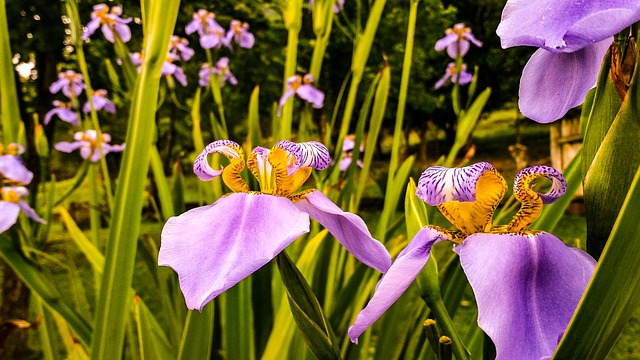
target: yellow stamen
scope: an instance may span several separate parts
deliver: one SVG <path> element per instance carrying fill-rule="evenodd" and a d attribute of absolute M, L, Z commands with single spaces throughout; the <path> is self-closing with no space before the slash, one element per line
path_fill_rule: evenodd
<path fill-rule="evenodd" d="M 248 186 L 239 174 L 244 169 L 245 161 L 241 158 L 231 160 L 230 164 L 223 169 L 222 176 L 223 182 L 234 192 L 249 192 L 250 190 Z"/>
<path fill-rule="evenodd" d="M 523 176 L 514 189 L 516 199 L 522 203 L 521 207 L 507 226 L 507 230 L 511 232 L 519 232 L 527 228 L 538 218 L 542 211 L 543 201 L 538 193 L 531 189 L 530 185 L 531 181 L 541 176 L 541 174 L 531 173 L 533 174 Z"/>
<path fill-rule="evenodd" d="M 287 196 L 296 190 L 293 186 L 293 180 L 291 176 L 289 176 L 287 168 L 289 163 L 289 153 L 286 151 L 279 148 L 275 148 L 269 153 L 268 160 L 271 165 L 272 165 L 274 174 L 276 187 L 273 195 L 283 196 Z"/>

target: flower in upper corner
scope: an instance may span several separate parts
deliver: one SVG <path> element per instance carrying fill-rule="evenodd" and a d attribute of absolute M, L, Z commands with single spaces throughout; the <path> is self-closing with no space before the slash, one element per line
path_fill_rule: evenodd
<path fill-rule="evenodd" d="M 15 143 L 11 143 L 6 146 L 0 143 L 0 185 L 25 185 L 30 183 L 33 178 L 33 173 L 26 168 L 18 156 L 24 153 L 24 148 L 21 144 Z"/>
<path fill-rule="evenodd" d="M 169 49 L 169 53 L 187 62 L 194 54 L 194 50 L 188 47 L 189 43 L 187 39 L 174 35 L 170 38 Z"/>
<path fill-rule="evenodd" d="M 111 152 L 119 152 L 125 149 L 125 144 L 117 145 L 110 145 L 111 137 L 108 133 L 102 133 L 100 139 L 98 139 L 98 135 L 96 130 L 87 130 L 85 131 L 79 131 L 74 134 L 74 142 L 59 142 L 54 145 L 55 149 L 62 152 L 69 153 L 80 148 L 80 153 L 83 159 L 90 159 L 90 161 L 95 162 L 99 161 L 102 155 L 105 155 Z"/>
<path fill-rule="evenodd" d="M 450 62 L 447 67 L 445 71 L 445 75 L 436 83 L 435 88 L 438 89 L 444 85 L 447 80 L 449 80 L 453 83 L 458 82 L 459 85 L 465 85 L 471 82 L 473 75 L 467 71 L 467 65 L 463 63 L 461 69 L 459 78 L 455 63 Z"/>
<path fill-rule="evenodd" d="M 93 106 L 96 111 L 104 110 L 112 114 L 116 112 L 115 104 L 107 98 L 107 91 L 103 89 L 99 89 L 94 91 L 92 98 Z M 86 102 L 83 107 L 83 112 L 86 114 L 90 112 L 91 110 L 89 102 Z"/>
<path fill-rule="evenodd" d="M 482 47 L 482 42 L 476 39 L 472 33 L 471 28 L 467 27 L 462 23 L 458 23 L 451 28 L 446 29 L 445 36 L 437 41 L 435 45 L 435 50 L 440 51 L 446 49 L 449 56 L 453 59 L 455 59 L 459 56 L 464 56 L 468 51 L 471 43 L 479 47 Z"/>
<path fill-rule="evenodd" d="M 342 159 L 340 160 L 339 167 L 340 171 L 346 171 L 352 163 L 353 154 L 353 150 L 355 146 L 355 135 L 350 133 L 343 142 L 342 153 Z M 358 159 L 356 163 L 358 167 L 362 168 L 363 164 L 362 160 Z M 360 155 L 364 152 L 364 144 L 361 144 L 359 148 Z"/>
<path fill-rule="evenodd" d="M 240 145 L 230 140 L 220 140 L 207 145 L 195 160 L 194 171 L 201 180 L 208 181 L 221 175 L 223 182 L 234 192 L 220 198 L 211 205 L 196 208 L 168 220 L 162 231 L 158 263 L 162 266 L 170 266 L 178 274 L 180 286 L 188 308 L 200 310 L 211 300 L 263 266 L 296 239 L 309 231 L 310 216 L 327 228 L 344 247 L 363 263 L 384 273 L 392 263 L 386 248 L 371 236 L 363 220 L 354 214 L 343 211 L 326 197 L 321 191 L 313 189 L 296 192 L 310 176 L 312 169 L 325 169 L 331 160 L 327 147 L 317 142 L 294 143 L 289 141 L 279 141 L 271 150 L 256 146 L 245 164 L 258 181 L 261 191 L 251 191 L 239 173 L 245 168 L 244 152 Z M 211 167 L 207 161 L 208 154 L 224 154 L 230 161 L 229 165 L 218 170 Z"/>
<path fill-rule="evenodd" d="M 100 27 L 103 34 L 109 42 L 114 43 L 115 41 L 115 34 L 125 43 L 131 39 L 131 32 L 128 25 L 132 20 L 131 18 L 123 19 L 119 16 L 123 15 L 121 6 L 113 6 L 110 12 L 108 6 L 105 4 L 98 4 L 93 6 L 93 10 L 91 14 L 91 20 L 87 24 L 81 39 L 86 40 Z"/>
<path fill-rule="evenodd" d="M 62 120 L 75 126 L 79 126 L 78 114 L 73 110 L 70 102 L 65 102 L 54 100 L 52 103 L 54 108 L 50 110 L 45 114 L 44 123 L 46 125 L 50 122 L 53 116 L 57 116 Z"/>
<path fill-rule="evenodd" d="M 252 48 L 254 44 L 255 40 L 254 35 L 248 31 L 249 27 L 248 23 L 237 20 L 232 20 L 231 22 L 229 31 L 228 31 L 224 40 L 224 43 L 228 46 L 230 45 L 232 38 L 237 43 L 243 48 Z"/>
<path fill-rule="evenodd" d="M 515 46 L 534 46 L 539 48 L 531 57 L 523 70 L 519 92 L 519 110 L 526 116 L 540 123 L 548 123 L 563 117 L 568 110 L 579 105 L 583 102 L 588 91 L 595 86 L 602 61 L 614 35 L 640 20 L 640 3 L 636 0 L 603 1 L 595 0 L 578 1 L 564 0 L 541 0 L 537 1 L 509 0 L 505 6 L 496 32 L 501 39 L 502 48 L 507 48 Z"/>
<path fill-rule="evenodd" d="M 478 163 L 458 169 L 452 169 L 436 166 L 428 168 L 420 178 L 416 195 L 428 204 L 437 206 L 443 215 L 457 227 L 458 231 L 445 230 L 435 226 L 424 226 L 400 254 L 378 284 L 373 297 L 347 332 L 353 342 L 387 310 L 405 291 L 418 275 L 430 257 L 430 249 L 434 243 L 445 240 L 455 242 L 453 250 L 459 255 L 461 265 L 475 295 L 478 308 L 478 325 L 491 339 L 496 347 L 496 360 L 515 359 L 539 359 L 552 354 L 566 328 L 595 268 L 596 261 L 583 251 L 566 245 L 553 234 L 529 229 L 541 212 L 543 205 L 552 203 L 566 192 L 566 182 L 557 170 L 544 166 L 525 168 L 517 174 L 514 183 L 514 194 L 523 205 L 508 225 L 497 226 L 492 224 L 492 216 L 507 188 L 504 178 L 488 163 Z M 532 180 L 542 177 L 551 180 L 551 189 L 546 193 L 537 193 L 530 187 Z"/>
<path fill-rule="evenodd" d="M 202 64 L 199 74 L 199 85 L 203 87 L 207 86 L 209 83 L 209 78 L 212 74 L 220 77 L 220 85 L 223 87 L 228 80 L 231 85 L 237 85 L 237 80 L 230 70 L 228 64 L 230 60 L 226 57 L 221 57 L 217 62 L 215 67 L 211 70 L 208 63 Z"/>
<path fill-rule="evenodd" d="M 58 74 L 58 80 L 51 84 L 48 90 L 53 94 L 60 92 L 61 90 L 64 95 L 71 99 L 80 95 L 85 87 L 83 80 L 83 76 L 79 74 L 72 70 L 68 70 Z"/>
<path fill-rule="evenodd" d="M 313 108 L 322 108 L 324 100 L 324 93 L 311 85 L 314 81 L 314 77 L 310 73 L 303 76 L 297 75 L 292 76 L 287 79 L 287 89 L 281 97 L 279 101 L 278 116 L 281 115 L 282 108 L 287 100 L 296 94 L 301 98 L 312 104 Z"/>
<path fill-rule="evenodd" d="M 187 79 L 185 74 L 182 68 L 172 62 L 177 60 L 177 56 L 173 55 L 169 53 L 165 61 L 161 70 L 161 75 L 166 76 L 173 76 L 183 87 L 187 85 Z"/>

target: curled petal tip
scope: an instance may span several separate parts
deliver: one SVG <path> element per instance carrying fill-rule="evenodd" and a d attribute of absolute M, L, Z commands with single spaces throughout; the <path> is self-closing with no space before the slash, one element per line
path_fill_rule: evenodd
<path fill-rule="evenodd" d="M 544 204 L 551 204 L 557 200 L 566 193 L 566 188 L 567 186 L 566 181 L 562 174 L 554 168 L 540 165 L 526 168 L 521 170 L 516 176 L 514 182 L 514 188 L 516 192 L 522 187 L 529 188 L 529 184 L 534 178 L 544 177 L 552 181 L 552 187 L 548 192 L 544 193 L 535 192 L 540 196 Z"/>
<path fill-rule="evenodd" d="M 475 164 L 461 168 L 448 168 L 440 166 L 433 166 L 426 169 L 421 176 L 418 182 L 416 195 L 428 204 L 434 206 L 446 202 L 454 200 L 464 202 L 476 201 L 476 184 L 481 175 L 486 171 L 495 169 L 490 163 L 484 162 L 480 162 Z"/>
<path fill-rule="evenodd" d="M 228 158 L 232 160 L 234 159 L 243 158 L 244 154 L 241 146 L 235 142 L 230 140 L 218 140 L 207 145 L 195 160 L 193 169 L 198 178 L 204 181 L 208 181 L 213 179 L 222 173 L 222 169 L 218 170 L 213 169 L 209 164 L 207 157 L 210 154 L 217 153 L 225 155 Z"/>

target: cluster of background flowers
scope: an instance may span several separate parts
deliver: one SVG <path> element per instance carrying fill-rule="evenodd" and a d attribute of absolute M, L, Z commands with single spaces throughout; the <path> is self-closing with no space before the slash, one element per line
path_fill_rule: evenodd
<path fill-rule="evenodd" d="M 482 42 L 476 39 L 472 33 L 470 28 L 461 23 L 457 23 L 451 28 L 446 29 L 445 36 L 436 42 L 435 48 L 438 52 L 446 49 L 447 53 L 455 62 L 450 62 L 447 66 L 444 76 L 436 83 L 435 88 L 438 89 L 444 85 L 447 80 L 460 85 L 465 85 L 471 82 L 472 78 L 472 74 L 467 71 L 467 65 L 462 63 L 462 59 L 470 49 L 471 42 L 478 47 L 482 47 Z"/>

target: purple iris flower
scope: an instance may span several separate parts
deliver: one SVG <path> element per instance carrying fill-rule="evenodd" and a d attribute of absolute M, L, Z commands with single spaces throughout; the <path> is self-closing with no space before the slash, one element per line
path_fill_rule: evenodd
<path fill-rule="evenodd" d="M 28 190 L 22 186 L 2 186 L 0 189 L 0 215 L 0 233 L 3 233 L 16 223 L 20 212 L 21 211 L 27 215 L 31 219 L 40 223 L 45 224 L 46 222 L 36 214 L 35 210 L 22 199 L 28 195 Z"/>
<path fill-rule="evenodd" d="M 233 85 L 237 85 L 237 80 L 230 70 L 228 64 L 230 60 L 226 57 L 221 57 L 217 62 L 215 67 L 211 70 L 208 63 L 202 64 L 199 74 L 199 85 L 203 87 L 207 86 L 209 83 L 209 77 L 214 74 L 220 77 L 220 83 L 223 87 L 227 81 Z"/>
<path fill-rule="evenodd" d="M 353 151 L 355 144 L 355 134 L 349 134 L 343 142 L 342 153 L 342 158 L 339 163 L 339 167 L 340 171 L 346 171 L 352 163 Z M 362 160 L 358 159 L 356 163 L 358 167 L 362 168 L 363 164 Z M 364 153 L 364 146 L 362 143 L 359 148 L 360 154 Z"/>
<path fill-rule="evenodd" d="M 596 266 L 595 260 L 581 250 L 567 246 L 552 234 L 528 229 L 538 216 L 543 205 L 552 203 L 566 192 L 566 183 L 561 174 L 553 168 L 542 166 L 527 167 L 517 174 L 514 184 L 514 194 L 523 205 L 508 225 L 496 226 L 492 224 L 492 215 L 507 189 L 505 179 L 488 163 L 478 163 L 463 168 L 451 169 L 437 166 L 428 168 L 420 178 L 416 195 L 430 205 L 437 206 L 443 215 L 460 230 L 452 231 L 430 226 L 423 227 L 400 254 L 378 284 L 373 297 L 347 332 L 353 342 L 387 310 L 405 291 L 420 272 L 430 257 L 430 249 L 434 243 L 445 240 L 456 242 L 453 250 L 459 255 L 461 264 L 476 297 L 478 309 L 478 324 L 496 345 L 497 359 L 540 359 L 553 353 L 574 312 Z M 545 194 L 535 192 L 530 186 L 532 180 L 543 176 L 552 181 L 551 189 Z"/>
<path fill-rule="evenodd" d="M 105 4 L 98 4 L 93 7 L 91 15 L 91 20 L 87 24 L 81 39 L 86 40 L 100 27 L 103 34 L 109 42 L 114 43 L 115 41 L 114 31 L 123 43 L 127 43 L 131 38 L 131 32 L 128 25 L 132 20 L 131 18 L 123 19 L 119 16 L 123 15 L 121 6 L 113 6 L 110 12 L 108 6 Z"/>
<path fill-rule="evenodd" d="M 187 79 L 185 74 L 182 68 L 172 62 L 178 60 L 177 55 L 173 55 L 169 53 L 164 63 L 161 71 L 161 75 L 166 76 L 173 76 L 183 87 L 187 85 Z"/>
<path fill-rule="evenodd" d="M 438 89 L 444 85 L 446 81 L 450 79 L 452 83 L 458 82 L 459 85 L 465 85 L 471 82 L 473 77 L 471 73 L 467 72 L 467 64 L 462 64 L 459 78 L 457 72 L 456 63 L 450 62 L 447 67 L 445 71 L 445 75 L 436 83 L 435 88 Z"/>
<path fill-rule="evenodd" d="M 225 42 L 225 31 L 215 20 L 215 14 L 201 8 L 200 10 L 193 14 L 193 19 L 185 28 L 186 35 L 196 32 L 200 35 L 199 41 L 203 49 L 218 48 L 222 45 L 229 46 L 229 44 Z"/>
<path fill-rule="evenodd" d="M 612 40 L 612 36 L 640 20 L 640 2 L 633 0 L 602 1 L 598 0 L 575 1 L 565 0 L 508 0 L 503 11 L 501 21 L 496 31 L 501 40 L 502 47 L 507 48 L 515 46 L 533 46 L 541 48 L 532 55 L 523 71 L 519 92 L 519 110 L 526 116 L 540 123 L 548 123 L 563 117 L 568 110 L 582 103 L 588 91 L 595 86 L 603 58 Z"/>
<path fill-rule="evenodd" d="M 187 62 L 194 54 L 194 50 L 188 47 L 189 43 L 187 39 L 174 35 L 170 38 L 169 49 L 169 53 L 174 55 Z"/>
<path fill-rule="evenodd" d="M 111 137 L 108 133 L 103 133 L 99 142 L 97 132 L 96 130 L 77 131 L 74 135 L 74 142 L 59 142 L 54 145 L 55 149 L 62 152 L 69 153 L 80 148 L 80 153 L 83 159 L 89 159 L 93 162 L 100 161 L 101 155 L 106 155 L 111 152 L 119 152 L 125 149 L 125 144 L 117 145 L 110 145 Z"/>
<path fill-rule="evenodd" d="M 318 190 L 312 189 L 295 193 L 310 176 L 312 169 L 325 169 L 332 158 L 325 146 L 317 142 L 294 143 L 289 141 L 280 141 L 271 150 L 257 146 L 247 160 L 246 165 L 256 177 L 260 185 L 260 191 L 251 191 L 240 175 L 245 166 L 244 154 L 241 145 L 229 140 L 218 140 L 206 146 L 194 163 L 194 171 L 201 180 L 208 181 L 222 175 L 223 182 L 234 192 L 219 199 L 211 205 L 196 208 L 168 220 L 162 231 L 158 263 L 162 266 L 169 266 L 177 272 L 181 289 L 188 308 L 200 310 L 211 300 L 263 266 L 296 239 L 309 231 L 310 216 L 329 230 L 344 247 L 363 263 L 384 273 L 392 263 L 386 248 L 371 236 L 363 220 L 354 214 L 343 211 Z M 206 156 L 214 153 L 223 154 L 231 161 L 229 165 L 219 170 L 210 167 Z"/>
<path fill-rule="evenodd" d="M 52 94 L 58 93 L 62 89 L 63 94 L 69 98 L 77 97 L 81 94 L 85 86 L 83 80 L 83 76 L 79 74 L 72 70 L 68 70 L 58 74 L 58 80 L 51 84 L 49 89 Z"/>
<path fill-rule="evenodd" d="M 75 126 L 79 126 L 79 122 L 77 113 L 71 109 L 71 103 L 54 100 L 52 103 L 54 108 L 50 110 L 45 114 L 44 123 L 46 125 L 50 122 L 53 116 L 57 116 L 62 120 Z"/>
<path fill-rule="evenodd" d="M 143 60 L 143 56 L 142 52 L 132 52 L 134 53 L 130 53 L 129 56 L 134 66 L 138 67 L 141 65 L 142 65 Z"/>
<path fill-rule="evenodd" d="M 115 104 L 107 98 L 108 92 L 103 89 L 99 89 L 94 91 L 92 98 L 94 108 L 97 112 L 103 109 L 108 112 L 112 114 L 116 112 Z M 90 106 L 89 102 L 86 102 L 83 107 L 83 111 L 85 114 L 90 112 Z"/>
<path fill-rule="evenodd" d="M 471 28 L 467 27 L 462 23 L 458 23 L 451 28 L 446 29 L 445 36 L 437 41 L 435 45 L 435 50 L 440 51 L 444 50 L 446 48 L 449 56 L 453 59 L 455 59 L 459 56 L 464 56 L 468 51 L 471 43 L 479 47 L 482 47 L 482 42 L 476 39 L 472 33 Z"/>
<path fill-rule="evenodd" d="M 233 39 L 238 43 L 240 47 L 245 48 L 252 48 L 254 44 L 255 40 L 254 35 L 248 31 L 249 27 L 248 23 L 237 20 L 231 20 L 230 28 L 225 37 L 224 42 L 228 47 Z"/>
<path fill-rule="evenodd" d="M 21 144 L 11 143 L 6 146 L 0 143 L 0 185 L 4 184 L 25 185 L 29 184 L 33 178 L 33 173 L 26 168 L 18 156 L 24 153 L 24 148 Z"/>
<path fill-rule="evenodd" d="M 312 104 L 313 108 L 322 108 L 324 100 L 324 93 L 311 85 L 314 81 L 314 77 L 310 73 L 303 76 L 297 75 L 292 76 L 287 79 L 287 89 L 281 97 L 279 101 L 278 116 L 280 116 L 282 108 L 287 100 L 296 94 L 301 98 Z"/>

